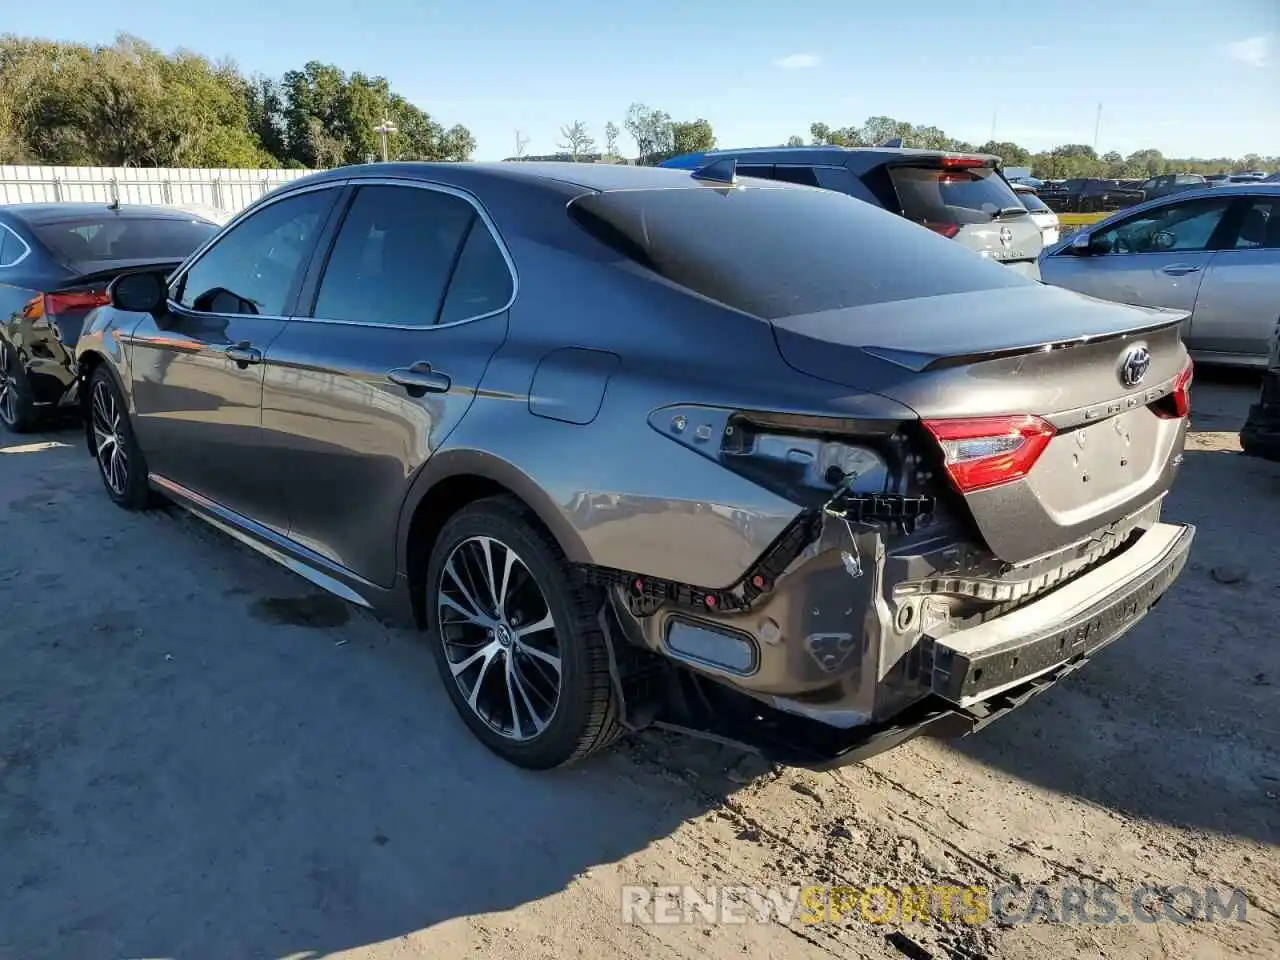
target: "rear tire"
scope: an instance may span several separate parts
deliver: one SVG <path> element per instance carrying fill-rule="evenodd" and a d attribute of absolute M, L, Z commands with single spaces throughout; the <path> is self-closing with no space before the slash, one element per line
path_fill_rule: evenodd
<path fill-rule="evenodd" d="M 34 402 L 34 397 L 23 362 L 16 349 L 5 340 L 0 339 L 0 425 L 13 434 L 25 434 L 34 429 L 38 420 L 38 414 Z"/>
<path fill-rule="evenodd" d="M 596 618 L 603 601 L 599 594 L 574 580 L 561 548 L 518 500 L 503 496 L 473 502 L 449 519 L 432 547 L 425 584 L 425 601 L 431 645 L 444 686 L 464 722 L 484 745 L 510 763 L 529 769 L 548 769 L 576 762 L 608 746 L 622 733 L 605 640 Z"/>
<path fill-rule="evenodd" d="M 88 431 L 98 469 L 109 497 L 121 508 L 133 511 L 145 510 L 152 502 L 145 459 L 136 441 L 122 395 L 113 377 L 105 367 L 99 366 L 93 371 L 88 384 Z"/>

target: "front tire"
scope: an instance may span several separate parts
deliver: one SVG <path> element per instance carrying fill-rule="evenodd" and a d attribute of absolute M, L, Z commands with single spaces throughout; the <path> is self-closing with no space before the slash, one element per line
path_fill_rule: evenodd
<path fill-rule="evenodd" d="M 145 459 L 136 441 L 122 395 L 113 378 L 106 368 L 98 366 L 89 379 L 89 434 L 99 472 L 109 496 L 115 504 L 129 510 L 143 510 L 152 502 Z"/>
<path fill-rule="evenodd" d="M 37 416 L 33 394 L 23 362 L 16 349 L 5 340 L 0 339 L 0 424 L 11 433 L 20 434 L 28 433 L 36 426 Z"/>
<path fill-rule="evenodd" d="M 596 619 L 602 599 L 573 578 L 561 549 L 517 499 L 499 496 L 469 504 L 448 520 L 432 548 L 427 572 L 425 601 L 432 648 L 446 690 L 464 722 L 486 747 L 513 764 L 530 769 L 549 769 L 578 761 L 610 745 L 622 731 L 610 674 L 606 640 Z"/>

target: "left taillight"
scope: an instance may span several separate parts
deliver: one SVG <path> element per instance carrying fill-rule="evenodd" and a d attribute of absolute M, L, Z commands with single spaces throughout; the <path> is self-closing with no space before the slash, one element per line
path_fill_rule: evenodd
<path fill-rule="evenodd" d="M 963 494 L 1015 481 L 1027 475 L 1049 444 L 1056 432 L 1052 425 L 1037 416 L 1021 415 L 1015 416 L 962 419 L 927 420 L 922 424 L 935 438 L 942 450 L 946 470 L 954 486 Z"/>
<path fill-rule="evenodd" d="M 1167 419 L 1180 419 L 1188 416 L 1190 412 L 1191 400 L 1190 392 L 1194 374 L 1194 363 L 1189 357 L 1187 363 L 1175 378 L 1172 391 L 1169 396 L 1154 404 L 1152 408 L 1158 416 Z"/>

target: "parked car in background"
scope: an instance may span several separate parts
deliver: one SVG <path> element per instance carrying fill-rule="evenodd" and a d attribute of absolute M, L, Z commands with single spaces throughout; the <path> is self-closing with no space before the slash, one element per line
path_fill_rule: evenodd
<path fill-rule="evenodd" d="M 1042 201 L 1054 211 L 1060 213 L 1096 213 L 1116 210 L 1144 201 L 1145 195 L 1141 189 L 1125 186 L 1118 181 L 1094 178 L 1075 178 L 1065 180 L 1047 182 L 1038 192 Z"/>
<path fill-rule="evenodd" d="M 1016 195 L 1029 212 L 1033 220 L 1041 230 L 1043 243 L 1047 247 L 1057 242 L 1060 238 L 1060 223 L 1058 215 L 1050 209 L 1038 196 L 1035 189 L 1022 183 L 1014 183 L 1012 186 Z"/>
<path fill-rule="evenodd" d="M 1159 518 L 1182 457 L 1192 368 L 1176 329 L 1185 315 L 1106 304 L 1031 281 L 883 210 L 833 191 L 734 176 L 732 161 L 694 171 L 575 163 L 369 163 L 294 180 L 255 204 L 175 272 L 122 276 L 78 343 L 88 442 L 111 500 L 142 509 L 157 490 L 344 600 L 399 612 L 425 626 L 444 687 L 463 720 L 485 745 L 514 764 L 543 769 L 580 759 L 655 718 L 757 747 L 780 761 L 822 767 L 858 760 L 924 732 L 957 736 L 977 729 L 1044 689 L 1130 628 L 1166 591 L 1186 561 L 1194 529 Z"/>
<path fill-rule="evenodd" d="M 218 230 L 216 225 L 205 219 L 163 207 L 80 203 L 34 204 L 0 205 L 0 425 L 15 433 L 35 428 L 44 413 L 75 401 L 74 350 L 84 319 L 91 310 L 108 302 L 106 284 L 121 272 L 139 268 L 174 267 Z"/>
<path fill-rule="evenodd" d="M 1200 189 L 1206 186 L 1206 178 L 1200 175 L 1188 174 L 1167 174 L 1150 178 L 1138 185 L 1147 200 L 1155 199 L 1192 189 Z"/>
<path fill-rule="evenodd" d="M 1246 454 L 1273 460 L 1280 460 L 1280 309 L 1277 310 L 1277 321 L 1272 335 L 1267 368 L 1262 383 L 1257 402 L 1251 406 L 1240 436 L 1242 449 Z"/>
<path fill-rule="evenodd" d="M 663 162 L 662 167 L 690 171 L 716 160 L 736 160 L 738 176 L 776 180 L 835 190 L 881 207 L 924 226 L 980 254 L 1035 279 L 1037 257 L 1043 246 L 1041 232 L 1000 172 L 999 159 L 989 155 L 948 153 L 897 147 L 848 147 L 815 146 L 721 150 L 679 156 Z"/>
<path fill-rule="evenodd" d="M 1113 301 L 1183 310 L 1191 314 L 1183 336 L 1194 357 L 1204 362 L 1265 368 L 1271 334 L 1280 306 L 1280 185 L 1252 184 L 1204 188 L 1145 203 L 1107 218 L 1047 250 L 1040 261 L 1043 281 Z"/>

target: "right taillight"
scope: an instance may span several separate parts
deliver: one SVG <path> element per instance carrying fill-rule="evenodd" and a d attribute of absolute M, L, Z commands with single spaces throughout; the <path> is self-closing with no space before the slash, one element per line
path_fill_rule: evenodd
<path fill-rule="evenodd" d="M 1168 419 L 1179 419 L 1189 416 L 1191 402 L 1190 391 L 1194 374 L 1194 363 L 1189 357 L 1187 363 L 1174 380 L 1172 391 L 1169 396 L 1156 403 L 1152 408 L 1158 416 Z"/>
<path fill-rule="evenodd" d="M 951 223 L 929 223 L 927 222 L 923 224 L 929 229 L 949 239 L 953 239 L 958 233 L 961 227 L 957 224 Z"/>
<path fill-rule="evenodd" d="M 1046 448 L 1056 432 L 1052 424 L 1037 416 L 1014 416 L 962 419 L 927 420 L 922 423 L 938 442 L 943 452 L 945 467 L 954 486 L 962 493 L 968 493 L 1014 481 L 1027 475 Z"/>

